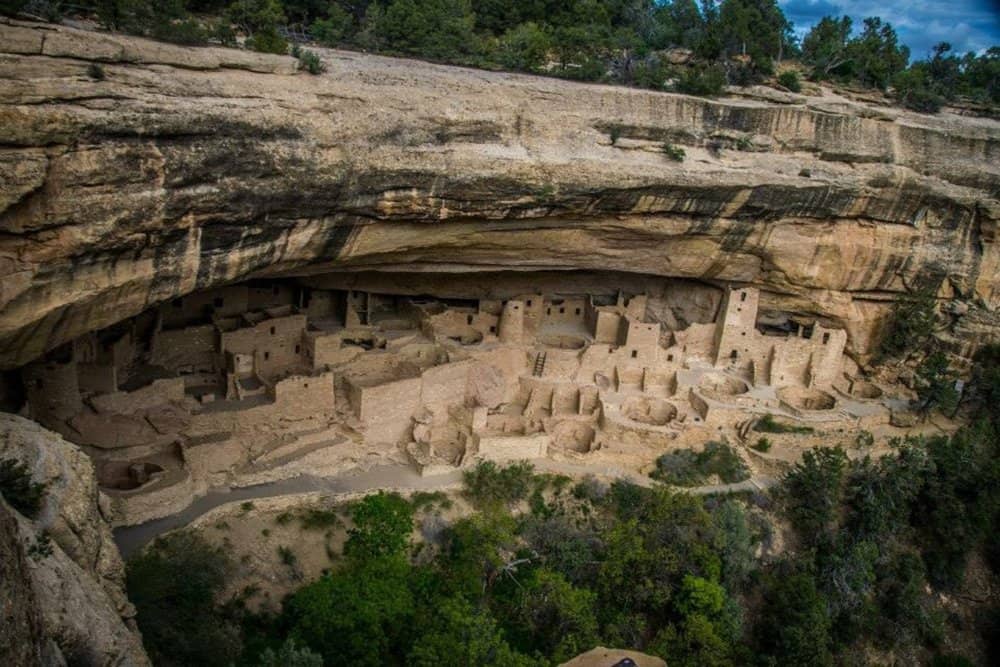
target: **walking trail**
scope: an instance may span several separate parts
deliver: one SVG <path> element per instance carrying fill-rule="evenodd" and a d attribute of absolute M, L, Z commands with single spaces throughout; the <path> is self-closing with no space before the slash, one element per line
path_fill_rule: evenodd
<path fill-rule="evenodd" d="M 212 489 L 206 494 L 197 498 L 185 509 L 169 516 L 132 526 L 122 527 L 114 530 L 114 539 L 123 557 L 127 558 L 159 535 L 188 524 L 212 509 L 228 503 L 296 494 L 321 493 L 330 495 L 347 494 L 384 489 L 408 491 L 441 489 L 458 485 L 462 479 L 462 470 L 423 478 L 410 466 L 402 464 L 384 464 L 365 469 L 355 469 L 340 475 L 329 477 L 301 476 L 253 486 L 234 488 L 225 487 Z M 531 460 L 536 470 L 578 477 L 586 475 L 623 479 L 647 487 L 655 483 L 646 476 L 612 466 L 575 463 L 545 459 Z M 701 495 L 762 490 L 773 485 L 777 480 L 761 477 L 733 484 L 711 485 L 681 489 L 695 495 Z"/>

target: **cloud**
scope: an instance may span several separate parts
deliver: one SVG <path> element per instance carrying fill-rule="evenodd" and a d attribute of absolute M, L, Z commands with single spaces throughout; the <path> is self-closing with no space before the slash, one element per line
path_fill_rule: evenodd
<path fill-rule="evenodd" d="M 879 16 L 895 28 L 902 43 L 910 47 L 912 58 L 925 58 L 935 44 L 944 41 L 951 43 L 956 53 L 971 51 L 981 52 L 993 45 L 1000 45 L 1000 4 L 993 0 L 866 0 L 778 0 L 786 15 L 794 24 L 796 33 L 801 37 L 823 16 L 849 15 L 853 20 L 856 30 L 860 29 L 864 17 Z"/>

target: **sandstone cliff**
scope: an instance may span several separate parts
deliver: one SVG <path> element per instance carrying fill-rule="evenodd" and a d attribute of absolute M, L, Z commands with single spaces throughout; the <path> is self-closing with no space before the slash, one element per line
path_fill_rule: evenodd
<path fill-rule="evenodd" d="M 718 100 L 451 67 L 344 52 L 320 51 L 329 71 L 318 77 L 295 71 L 294 59 L 221 49 L 180 47 L 62 27 L 7 22 L 0 29 L 0 367 L 15 367 L 86 331 L 101 327 L 188 292 L 254 276 L 311 273 L 333 270 L 470 271 L 525 269 L 595 269 L 752 284 L 766 290 L 762 305 L 814 316 L 849 330 L 851 352 L 864 355 L 890 299 L 906 288 L 927 281 L 961 303 L 952 326 L 958 347 L 998 335 L 1000 187 L 1000 122 L 945 115 L 928 116 L 855 104 L 834 96 L 770 95 L 771 100 Z M 664 156 L 665 142 L 687 151 L 682 163 Z"/>
<path fill-rule="evenodd" d="M 14 458 L 27 464 L 35 481 L 47 484 L 42 510 L 36 520 L 29 520 L 0 500 L 0 586 L 0 600 L 4 614 L 0 656 L 10 659 L 12 665 L 55 664 L 138 667 L 149 664 L 132 619 L 136 611 L 124 594 L 124 567 L 108 526 L 99 512 L 97 485 L 91 460 L 75 446 L 35 423 L 13 415 L 0 412 L 0 458 Z"/>

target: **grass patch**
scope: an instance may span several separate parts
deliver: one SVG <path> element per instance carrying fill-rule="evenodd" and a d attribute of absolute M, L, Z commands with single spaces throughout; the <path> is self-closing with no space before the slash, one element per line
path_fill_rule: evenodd
<path fill-rule="evenodd" d="M 283 526 L 288 524 L 292 521 L 294 517 L 291 512 L 286 511 L 281 513 L 275 517 L 275 522 L 279 525 Z"/>
<path fill-rule="evenodd" d="M 757 421 L 754 427 L 755 431 L 764 433 L 781 434 L 789 433 L 796 434 L 810 434 L 815 431 L 812 427 L 787 424 L 776 421 L 773 415 L 768 414 Z"/>
<path fill-rule="evenodd" d="M 750 478 L 750 472 L 737 453 L 732 447 L 725 443 L 709 441 L 700 453 L 689 449 L 678 450 L 663 455 L 656 460 L 656 468 L 650 475 L 653 479 L 677 486 L 694 486 L 705 484 L 711 475 L 717 475 L 722 483 L 736 483 Z"/>

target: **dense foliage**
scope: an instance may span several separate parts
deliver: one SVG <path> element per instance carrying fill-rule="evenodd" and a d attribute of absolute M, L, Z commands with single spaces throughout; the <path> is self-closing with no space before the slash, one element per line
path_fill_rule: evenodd
<path fill-rule="evenodd" d="M 893 85 L 897 99 L 904 105 L 919 111 L 935 112 L 946 102 L 964 96 L 981 103 L 1000 104 L 1000 47 L 994 47 L 979 55 L 970 52 L 961 56 L 952 53 L 951 45 L 944 42 L 937 44 L 929 58 L 907 65 L 910 56 L 908 48 L 898 43 L 897 35 L 890 25 L 875 17 L 865 19 L 862 31 L 853 37 L 851 18 L 825 17 L 812 28 L 802 41 L 802 61 L 811 68 L 811 76 L 816 80 L 830 79 L 883 89 Z"/>
<path fill-rule="evenodd" d="M 978 553 L 994 568 L 1000 567 L 995 527 L 1000 524 L 1000 440 L 992 410 L 979 408 L 971 425 L 954 435 L 896 441 L 892 453 L 880 459 L 849 460 L 839 448 L 810 450 L 787 474 L 773 496 L 701 497 L 619 482 L 608 485 L 589 477 L 570 487 L 565 478 L 538 476 L 525 464 L 504 468 L 484 463 L 466 476 L 466 495 L 481 507 L 415 548 L 410 541 L 415 519 L 430 519 L 435 504 L 380 492 L 352 505 L 349 538 L 334 570 L 292 593 L 278 616 L 248 614 L 230 601 L 215 600 L 226 572 L 226 556 L 185 532 L 162 541 L 129 564 L 129 587 L 148 646 L 157 664 L 222 664 L 235 657 L 241 665 L 420 665 L 465 664 L 507 666 L 554 665 L 598 644 L 633 647 L 668 658 L 671 665 L 859 665 L 870 651 L 890 651 L 912 665 L 940 654 L 942 661 L 962 659 L 943 651 L 949 634 L 975 634 L 976 625 L 946 612 L 937 593 L 960 590 L 971 558 Z M 984 397 L 1000 389 L 996 368 L 982 374 Z M 773 551 L 774 518 L 788 526 L 782 551 Z M 987 634 L 1000 612 L 983 606 L 978 618 Z"/>
<path fill-rule="evenodd" d="M 773 74 L 775 61 L 800 57 L 813 80 L 833 80 L 886 90 L 891 85 L 899 102 L 920 111 L 936 111 L 944 102 L 963 97 L 989 104 L 1000 103 L 1000 46 L 981 54 L 952 55 L 950 44 L 940 44 L 931 56 L 908 67 L 910 54 L 890 24 L 871 16 L 856 30 L 849 17 L 824 17 L 805 36 L 800 46 L 777 0 L 295 0 L 81 0 L 72 6 L 49 0 L 0 0 L 0 13 L 15 14 L 25 8 L 45 18 L 57 19 L 63 10 L 91 13 L 109 28 L 185 44 L 235 44 L 239 33 L 249 49 L 286 54 L 290 42 L 315 41 L 323 45 L 363 49 L 487 67 L 546 73 L 581 80 L 601 80 L 699 95 L 718 95 L 725 85 L 757 84 Z M 801 88 L 795 71 L 785 71 L 778 83 L 795 93 Z M 314 73 L 322 71 L 321 63 L 307 55 L 301 68 Z M 687 49 L 691 57 L 667 58 L 666 49 Z"/>
<path fill-rule="evenodd" d="M 736 451 L 729 445 L 723 442 L 710 441 L 698 452 L 687 449 L 681 449 L 668 452 L 657 459 L 655 468 L 650 476 L 665 483 L 678 486 L 695 486 L 705 484 L 714 476 L 722 483 L 736 483 L 750 478 L 750 472 Z"/>
<path fill-rule="evenodd" d="M 240 629 L 216 608 L 216 598 L 222 589 L 233 566 L 224 550 L 213 547 L 193 532 L 182 531 L 157 540 L 150 548 L 128 562 L 127 583 L 129 597 L 139 611 L 138 622 L 146 649 L 154 663 L 159 666 L 182 666 L 202 664 L 226 664 L 238 656 L 241 650 Z"/>
<path fill-rule="evenodd" d="M 938 322 L 936 298 L 934 292 L 928 289 L 921 289 L 897 298 L 881 343 L 881 352 L 887 356 L 903 356 L 924 349 L 931 337 Z"/>

